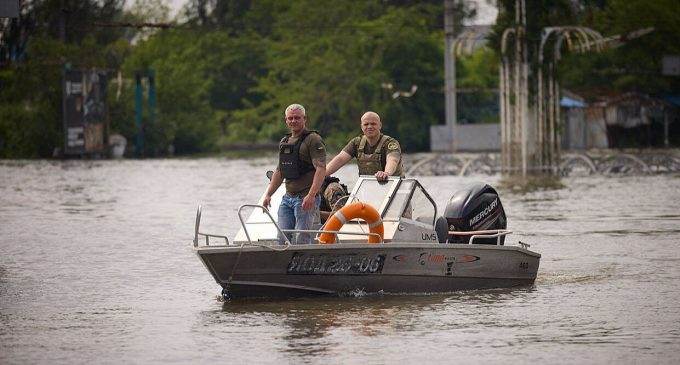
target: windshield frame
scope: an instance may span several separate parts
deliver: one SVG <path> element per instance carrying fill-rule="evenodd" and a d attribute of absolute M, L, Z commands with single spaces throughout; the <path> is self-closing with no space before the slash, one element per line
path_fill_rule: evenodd
<path fill-rule="evenodd" d="M 380 206 L 373 206 L 379 212 L 382 218 L 384 212 L 386 208 L 390 203 L 396 191 L 401 183 L 401 177 L 388 177 L 387 182 L 378 182 L 376 178 L 372 176 L 360 176 L 353 188 L 345 205 L 348 205 L 354 202 L 363 200 L 357 199 L 357 194 L 361 188 L 364 183 L 390 184 L 390 185 L 386 193 L 384 194 L 380 204 Z M 370 204 L 373 202 L 366 202 Z"/>
<path fill-rule="evenodd" d="M 386 219 L 385 216 L 389 208 L 393 202 L 399 190 L 404 182 L 412 182 L 407 198 L 400 208 L 399 216 L 403 215 L 404 211 L 411 201 L 415 192 L 417 187 L 419 187 L 434 208 L 434 218 L 436 221 L 438 210 L 437 205 L 427 191 L 417 179 L 413 178 L 402 178 L 398 177 L 389 177 L 387 182 L 384 184 L 392 184 L 384 196 L 379 207 L 375 207 L 384 221 L 398 221 L 402 218 L 392 218 Z M 364 182 L 378 182 L 373 176 L 361 176 L 357 181 L 345 205 L 349 205 L 357 200 L 357 194 L 359 190 Z"/>
<path fill-rule="evenodd" d="M 404 212 L 407 207 L 411 205 L 411 202 L 415 193 L 418 188 L 420 188 L 420 191 L 424 194 L 427 199 L 432 205 L 434 209 L 434 212 L 432 224 L 434 226 L 438 216 L 438 208 L 436 203 L 429 194 L 422 184 L 418 180 L 414 179 L 404 179 L 414 182 L 410 190 L 408 198 L 405 202 L 408 202 L 401 207 L 400 218 L 397 220 L 406 219 L 412 219 L 410 218 L 403 217 Z M 394 219 L 386 219 L 388 222 Z"/>

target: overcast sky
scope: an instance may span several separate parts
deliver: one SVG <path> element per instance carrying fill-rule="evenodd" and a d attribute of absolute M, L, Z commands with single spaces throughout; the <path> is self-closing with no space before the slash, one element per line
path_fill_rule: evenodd
<path fill-rule="evenodd" d="M 478 13 L 476 18 L 469 23 L 473 24 L 494 24 L 498 13 L 498 9 L 495 5 L 491 5 L 488 0 L 467 0 L 472 3 L 476 3 Z"/>
<path fill-rule="evenodd" d="M 490 5 L 488 0 L 463 0 L 472 3 L 476 3 L 478 14 L 477 18 L 471 21 L 470 20 L 470 24 L 494 24 L 497 14 L 497 9 L 494 5 Z M 172 9 L 172 13 L 171 15 L 173 18 L 181 8 L 188 0 L 166 0 L 170 5 Z M 130 3 L 131 3 L 135 0 L 131 0 Z M 443 6 L 443 0 L 442 2 L 442 8 Z"/>

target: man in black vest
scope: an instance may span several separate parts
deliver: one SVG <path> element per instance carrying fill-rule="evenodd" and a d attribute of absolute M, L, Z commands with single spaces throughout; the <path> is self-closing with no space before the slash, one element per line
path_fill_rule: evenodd
<path fill-rule="evenodd" d="M 374 175 L 378 181 L 385 180 L 390 176 L 404 176 L 401 158 L 401 151 L 399 143 L 396 139 L 381 133 L 382 124 L 379 115 L 371 111 L 367 111 L 361 118 L 361 127 L 363 134 L 350 140 L 348 144 L 329 163 L 326 170 L 326 174 L 330 176 L 352 159 L 353 157 L 357 157 L 357 164 L 359 171 L 359 175 Z"/>
<path fill-rule="evenodd" d="M 304 107 L 299 104 L 292 104 L 285 109 L 285 122 L 290 131 L 279 143 L 279 163 L 272 177 L 262 204 L 266 207 L 270 206 L 271 197 L 285 179 L 286 193 L 283 197 L 278 212 L 278 223 L 281 229 L 310 230 L 315 218 L 319 216 L 320 197 L 319 193 L 325 176 L 326 168 L 326 151 L 322 138 L 317 132 L 306 129 L 306 113 Z M 293 243 L 302 244 L 312 243 L 312 233 L 298 233 L 294 235 L 286 233 L 287 238 Z M 278 237 L 281 244 L 285 241 L 284 237 Z"/>

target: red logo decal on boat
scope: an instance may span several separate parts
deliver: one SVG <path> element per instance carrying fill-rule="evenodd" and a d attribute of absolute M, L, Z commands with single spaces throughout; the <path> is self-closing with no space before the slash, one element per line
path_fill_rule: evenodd
<path fill-rule="evenodd" d="M 457 262 L 463 262 L 461 263 L 468 262 L 472 262 L 480 260 L 480 257 L 471 255 L 463 255 L 456 259 Z"/>

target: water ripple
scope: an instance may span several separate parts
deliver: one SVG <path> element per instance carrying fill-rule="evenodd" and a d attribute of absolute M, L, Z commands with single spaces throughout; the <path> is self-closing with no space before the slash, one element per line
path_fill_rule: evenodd
<path fill-rule="evenodd" d="M 501 199 L 516 238 L 530 243 L 543 256 L 535 285 L 527 288 L 469 291 L 430 295 L 356 295 L 340 298 L 219 302 L 219 288 L 190 248 L 197 203 L 206 206 L 205 229 L 233 236 L 239 226 L 235 207 L 258 199 L 267 183 L 263 171 L 276 165 L 270 157 L 254 160 L 198 159 L 128 161 L 0 161 L 0 363 L 266 363 L 508 363 L 512 362 L 631 363 L 680 363 L 680 328 L 680 264 L 678 210 L 673 202 L 680 201 L 680 179 L 669 175 L 608 178 L 597 176 L 564 179 L 565 188 L 521 193 L 501 190 Z M 496 185 L 498 177 L 427 176 L 420 180 L 437 202 L 440 213 L 453 191 L 480 178 Z M 337 174 L 350 186 L 356 179 L 356 168 L 352 165 Z"/>

